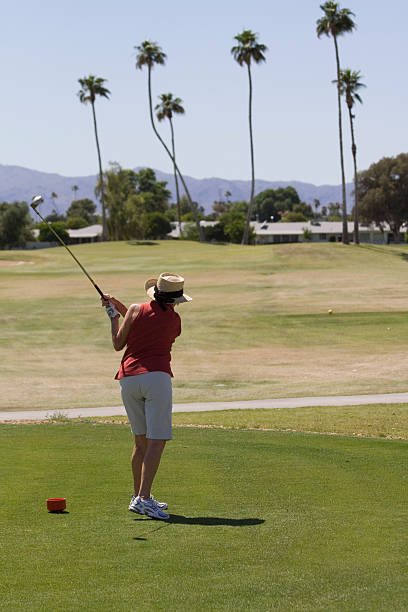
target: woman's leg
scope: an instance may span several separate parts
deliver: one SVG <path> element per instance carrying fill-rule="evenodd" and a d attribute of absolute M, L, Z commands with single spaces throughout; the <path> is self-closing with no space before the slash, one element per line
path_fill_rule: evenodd
<path fill-rule="evenodd" d="M 134 495 L 137 496 L 138 495 L 141 483 L 142 466 L 146 451 L 147 450 L 148 442 L 145 435 L 135 435 L 135 443 L 131 458 L 132 471 L 133 475 L 134 487 Z"/>
<path fill-rule="evenodd" d="M 143 499 L 149 498 L 151 494 L 151 489 L 153 481 L 160 463 L 161 456 L 165 446 L 166 440 L 151 439 L 147 439 L 147 448 L 144 455 L 141 470 L 141 481 L 138 494 Z"/>
<path fill-rule="evenodd" d="M 150 497 L 152 484 L 159 466 L 163 450 L 167 440 L 172 439 L 172 429 L 171 425 L 172 409 L 172 388 L 170 375 L 164 372 L 151 372 L 143 375 L 145 404 L 147 448 L 143 460 L 139 496 L 143 499 Z"/>

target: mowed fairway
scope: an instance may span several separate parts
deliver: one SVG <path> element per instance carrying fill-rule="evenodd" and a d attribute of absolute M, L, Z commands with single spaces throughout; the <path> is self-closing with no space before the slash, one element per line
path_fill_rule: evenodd
<path fill-rule="evenodd" d="M 129 451 L 131 439 L 128 426 L 80 423 L 34 425 L 2 425 L 0 429 L 1 464 L 0 468 L 2 575 L 0 586 L 0 608 L 6 610 L 126 611 L 136 609 L 151 611 L 296 610 L 300 611 L 355 610 L 406 610 L 407 564 L 406 550 L 407 466 L 406 443 L 398 441 L 266 432 L 176 429 L 175 438 L 166 449 L 154 491 L 157 498 L 167 500 L 171 517 L 169 525 L 127 512 L 130 495 Z M 68 513 L 57 515 L 47 513 L 45 501 L 48 496 L 66 496 Z"/>
<path fill-rule="evenodd" d="M 0 426 L 0 519 L 2 556 L 6 561 L 0 585 L 0 608 L 8 610 L 126 611 L 139 608 L 148 611 L 251 611 L 406 610 L 407 576 L 407 406 L 378 406 L 175 414 L 174 441 L 168 444 L 152 493 L 169 503 L 170 522 L 163 523 L 129 513 L 131 436 L 128 425 L 87 421 L 67 422 L 58 414 L 56 423 Z M 127 303 L 144 300 L 143 281 L 162 271 L 176 271 L 186 276 L 186 290 L 195 300 L 181 308 L 184 332 L 174 348 L 175 401 L 252 399 L 285 396 L 406 391 L 408 317 L 405 279 L 408 272 L 408 248 L 350 247 L 334 244 L 246 248 L 234 246 L 165 242 L 148 245 L 121 243 L 75 246 L 75 252 L 101 287 Z M 63 249 L 2 253 L 4 260 L 32 260 L 33 264 L 0 267 L 3 326 L 1 408 L 48 408 L 51 414 L 65 408 L 120 404 L 117 382 L 112 380 L 121 356 L 111 348 L 109 322 L 94 290 Z M 56 495 L 68 498 L 67 513 L 55 515 L 47 513 L 45 499 Z"/>
<path fill-rule="evenodd" d="M 194 301 L 179 308 L 183 322 L 183 335 L 176 343 L 173 354 L 175 401 L 254 399 L 271 397 L 407 391 L 408 341 L 408 248 L 404 245 L 392 247 L 346 246 L 339 244 L 303 244 L 248 247 L 165 241 L 150 244 L 110 243 L 74 246 L 73 250 L 100 286 L 128 304 L 145 300 L 143 286 L 146 279 L 164 271 L 177 271 L 186 277 L 186 292 L 193 296 Z M 2 372 L 0 387 L 1 409 L 42 408 L 52 411 L 72 407 L 120 405 L 118 385 L 113 379 L 122 355 L 112 350 L 108 318 L 100 307 L 98 294 L 63 248 L 38 251 L 2 251 L 0 257 L 0 291 L 3 328 L 1 340 Z M 33 262 L 25 265 L 9 265 L 10 260 Z"/>

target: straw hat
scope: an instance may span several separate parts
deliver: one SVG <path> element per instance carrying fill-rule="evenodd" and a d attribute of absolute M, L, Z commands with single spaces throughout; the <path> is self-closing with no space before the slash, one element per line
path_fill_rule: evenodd
<path fill-rule="evenodd" d="M 161 273 L 158 279 L 150 279 L 145 282 L 145 290 L 150 299 L 154 300 L 156 296 L 163 298 L 166 303 L 181 303 L 190 301 L 193 299 L 183 293 L 184 282 L 184 278 L 177 274 L 169 273 Z"/>

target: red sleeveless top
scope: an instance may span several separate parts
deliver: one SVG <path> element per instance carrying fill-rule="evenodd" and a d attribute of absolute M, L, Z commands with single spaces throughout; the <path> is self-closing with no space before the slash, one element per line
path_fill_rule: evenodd
<path fill-rule="evenodd" d="M 127 341 L 127 347 L 123 356 L 119 370 L 116 375 L 115 379 L 156 371 L 163 371 L 173 376 L 170 365 L 172 345 L 181 332 L 181 318 L 171 307 L 163 311 L 155 300 L 148 303 L 141 303 L 139 312 L 130 329 Z"/>

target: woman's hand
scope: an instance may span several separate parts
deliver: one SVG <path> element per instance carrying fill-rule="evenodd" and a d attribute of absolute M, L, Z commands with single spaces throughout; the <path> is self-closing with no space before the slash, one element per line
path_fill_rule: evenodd
<path fill-rule="evenodd" d="M 124 318 L 127 312 L 127 307 L 114 297 L 109 294 L 104 293 L 102 298 L 101 299 L 101 306 L 106 308 L 109 304 L 109 303 L 113 305 L 116 310 L 117 310 Z"/>
<path fill-rule="evenodd" d="M 111 320 L 115 319 L 119 319 L 119 313 L 115 307 L 111 302 L 108 302 L 106 306 L 106 310 L 107 314 Z"/>
<path fill-rule="evenodd" d="M 101 303 L 102 307 L 106 307 L 109 303 L 109 302 L 113 304 L 114 305 L 117 300 L 112 296 L 109 294 L 103 294 L 103 299 L 101 296 Z"/>

